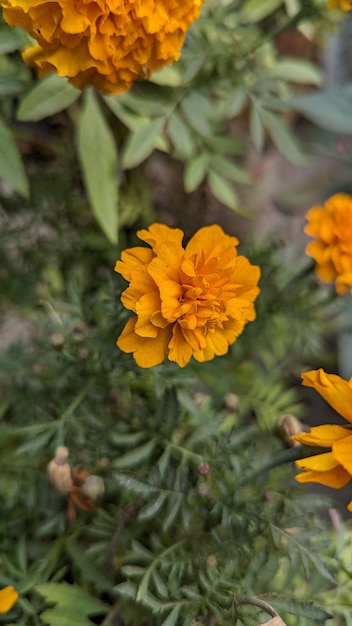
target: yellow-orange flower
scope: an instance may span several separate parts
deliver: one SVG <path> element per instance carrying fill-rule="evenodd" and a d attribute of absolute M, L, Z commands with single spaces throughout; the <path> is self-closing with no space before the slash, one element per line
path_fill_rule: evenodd
<path fill-rule="evenodd" d="M 349 11 L 352 10 L 352 0 L 329 0 L 328 3 L 328 8 L 340 8 L 345 11 Z"/>
<path fill-rule="evenodd" d="M 307 215 L 308 224 L 304 228 L 304 232 L 315 239 L 306 246 L 306 253 L 316 260 L 316 272 L 319 278 L 326 282 L 335 282 L 336 292 L 341 294 L 347 291 L 352 292 L 352 196 L 340 193 L 329 198 L 324 205 L 311 208 Z"/>
<path fill-rule="evenodd" d="M 122 295 L 122 303 L 136 314 L 127 322 L 116 344 L 123 352 L 132 352 L 137 364 L 142 367 L 150 367 L 161 363 L 166 357 L 184 367 L 192 357 L 201 362 L 210 360 L 216 355 L 224 355 L 242 331 L 247 322 L 255 319 L 254 301 L 259 293 L 258 282 L 260 275 L 260 268 L 252 265 L 245 257 L 237 254 L 238 239 L 225 234 L 220 226 L 214 225 L 201 228 L 191 239 L 185 248 L 182 247 L 183 231 L 155 223 L 147 229 L 137 232 L 138 237 L 152 248 L 136 247 L 123 252 L 114 269 L 131 283 Z"/>
<path fill-rule="evenodd" d="M 296 461 L 296 465 L 303 471 L 295 477 L 300 482 L 316 482 L 332 488 L 338 489 L 346 485 L 352 478 L 352 431 L 350 426 L 331 425 L 327 424 L 311 428 L 310 432 L 292 436 L 292 439 L 304 444 L 328 449 L 329 451 Z M 315 388 L 322 397 L 341 415 L 352 424 L 352 379 L 346 381 L 335 375 L 326 373 L 321 369 L 306 372 L 302 374 L 303 385 Z M 348 504 L 348 509 L 352 512 L 352 501 Z"/>
<path fill-rule="evenodd" d="M 40 77 L 54 71 L 60 76 L 65 76 L 78 88 L 93 86 L 106 93 L 120 93 L 128 90 L 135 80 L 148 77 L 152 71 L 157 70 L 179 58 L 186 32 L 191 23 L 197 19 L 204 0 L 0 0 L 5 19 L 10 25 L 24 28 L 38 42 L 24 51 L 23 56 L 26 64 L 38 66 Z"/>
<path fill-rule="evenodd" d="M 8 586 L 0 590 L 0 614 L 5 614 L 9 612 L 17 600 L 18 598 L 18 594 L 12 586 Z"/>

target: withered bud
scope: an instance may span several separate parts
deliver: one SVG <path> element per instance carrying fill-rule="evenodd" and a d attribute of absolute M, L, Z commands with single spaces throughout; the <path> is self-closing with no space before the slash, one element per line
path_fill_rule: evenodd
<path fill-rule="evenodd" d="M 205 407 L 209 406 L 211 401 L 211 397 L 209 394 L 202 392 L 195 392 L 193 398 L 197 405 L 201 407 Z"/>
<path fill-rule="evenodd" d="M 186 429 L 181 426 L 177 428 L 172 432 L 172 442 L 178 444 L 182 443 L 182 442 L 185 438 L 187 433 Z"/>
<path fill-rule="evenodd" d="M 209 555 L 206 560 L 208 565 L 211 567 L 216 567 L 218 563 L 217 559 L 215 555 Z"/>
<path fill-rule="evenodd" d="M 232 393 L 226 393 L 223 399 L 225 409 L 232 412 L 236 412 L 238 410 L 239 406 L 239 398 L 236 394 Z"/>
<path fill-rule="evenodd" d="M 91 501 L 93 502 L 104 494 L 105 488 L 103 479 L 99 476 L 94 475 L 90 475 L 84 482 L 81 488 L 81 493 Z"/>
<path fill-rule="evenodd" d="M 202 476 L 208 476 L 211 471 L 211 467 L 210 466 L 206 461 L 203 461 L 199 463 L 197 467 L 198 473 Z"/>
<path fill-rule="evenodd" d="M 69 492 L 73 484 L 70 465 L 67 460 L 69 455 L 68 447 L 60 446 L 56 449 L 54 458 L 48 463 L 47 470 L 48 476 L 50 481 L 58 492 L 65 495 Z"/>
<path fill-rule="evenodd" d="M 81 360 L 87 360 L 90 355 L 90 350 L 87 348 L 80 348 L 78 355 Z"/>
<path fill-rule="evenodd" d="M 73 338 L 76 343 L 80 343 L 84 341 L 85 337 L 85 330 L 83 326 L 81 325 L 75 325 L 73 329 Z"/>
<path fill-rule="evenodd" d="M 291 439 L 292 435 L 297 435 L 302 432 L 308 432 L 310 427 L 300 422 L 294 415 L 286 414 L 281 416 L 278 423 L 278 427 L 279 433 L 284 442 L 290 447 L 296 447 L 302 445 L 297 441 Z"/>
<path fill-rule="evenodd" d="M 65 338 L 63 334 L 58 332 L 54 332 L 50 337 L 50 341 L 51 345 L 54 349 L 58 351 L 62 350 L 63 347 L 65 343 Z"/>

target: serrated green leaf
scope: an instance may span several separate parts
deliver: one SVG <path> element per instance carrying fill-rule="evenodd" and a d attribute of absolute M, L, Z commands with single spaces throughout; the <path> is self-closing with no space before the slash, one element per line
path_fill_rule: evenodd
<path fill-rule="evenodd" d="M 243 109 L 247 101 L 247 96 L 246 92 L 242 89 L 237 89 L 231 97 L 226 105 L 226 117 L 231 118 L 236 117 Z"/>
<path fill-rule="evenodd" d="M 208 183 L 211 191 L 217 200 L 229 208 L 236 211 L 239 207 L 239 202 L 238 197 L 234 189 L 230 183 L 224 178 L 215 172 L 216 171 L 211 170 L 208 174 Z"/>
<path fill-rule="evenodd" d="M 126 565 L 121 568 L 121 572 L 124 576 L 129 577 L 134 577 L 141 578 L 145 572 L 145 568 L 137 565 Z"/>
<path fill-rule="evenodd" d="M 293 599 L 271 596 L 267 599 L 278 612 L 286 612 L 291 614 L 308 618 L 317 621 L 324 621 L 332 618 L 332 615 L 327 612 L 323 609 L 314 605 L 312 602 L 300 602 Z M 265 596 L 260 596 L 264 598 L 265 600 Z"/>
<path fill-rule="evenodd" d="M 124 150 L 122 160 L 123 167 L 126 169 L 130 169 L 135 167 L 141 163 L 149 157 L 155 148 L 157 140 L 163 129 L 165 122 L 165 117 L 155 119 L 144 125 L 136 131 L 131 133 L 128 138 Z"/>
<path fill-rule="evenodd" d="M 10 183 L 14 190 L 22 196 L 27 198 L 29 195 L 29 185 L 18 148 L 10 132 L 0 117 L 0 178 Z"/>
<path fill-rule="evenodd" d="M 50 75 L 42 79 L 21 99 L 17 114 L 19 120 L 35 122 L 41 120 L 67 108 L 75 102 L 80 96 L 81 92 L 70 84 L 65 78 L 60 77 L 55 74 Z"/>
<path fill-rule="evenodd" d="M 307 162 L 307 158 L 300 149 L 292 134 L 290 132 L 287 126 L 283 123 L 281 119 L 271 113 L 270 112 L 262 110 L 262 118 L 266 127 L 268 130 L 274 143 L 281 153 L 294 163 L 300 165 L 305 165 Z"/>
<path fill-rule="evenodd" d="M 158 570 L 154 569 L 153 572 L 152 578 L 155 589 L 158 594 L 159 597 L 165 600 L 169 599 L 169 594 L 167 585 L 165 583 L 160 575 L 157 571 Z"/>
<path fill-rule="evenodd" d="M 193 140 L 191 132 L 188 126 L 178 112 L 174 111 L 170 117 L 168 123 L 168 131 L 175 150 L 179 156 L 185 159 L 190 157 L 193 153 L 195 149 L 195 143 Z"/>
<path fill-rule="evenodd" d="M 152 439 L 139 447 L 123 455 L 114 461 L 113 467 L 119 469 L 131 469 L 139 466 L 147 460 L 149 459 L 154 449 L 156 444 L 156 440 Z"/>
<path fill-rule="evenodd" d="M 184 173 L 184 187 L 186 192 L 189 193 L 193 192 L 201 183 L 204 179 L 206 175 L 209 162 L 209 156 L 206 154 L 202 154 L 189 161 L 186 163 Z"/>
<path fill-rule="evenodd" d="M 79 587 L 65 583 L 44 583 L 35 586 L 35 590 L 44 597 L 47 602 L 55 604 L 54 607 L 46 610 L 41 614 L 42 620 L 51 626 L 92 626 L 92 622 L 88 618 L 90 615 L 103 614 L 107 613 L 107 606 L 102 602 L 91 595 Z"/>
<path fill-rule="evenodd" d="M 117 168 L 118 161 L 116 144 L 92 89 L 85 92 L 84 107 L 77 124 L 78 155 L 82 169 L 83 178 L 89 199 L 95 216 L 104 233 L 111 243 L 117 243 L 118 221 L 118 191 Z"/>

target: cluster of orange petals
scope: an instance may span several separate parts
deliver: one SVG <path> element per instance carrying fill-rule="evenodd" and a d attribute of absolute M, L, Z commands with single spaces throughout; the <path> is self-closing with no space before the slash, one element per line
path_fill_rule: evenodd
<path fill-rule="evenodd" d="M 24 28 L 37 43 L 24 51 L 23 56 L 26 63 L 38 67 L 40 77 L 54 71 L 60 76 L 65 76 L 78 88 L 93 86 L 105 93 L 120 93 L 128 90 L 135 80 L 148 77 L 152 71 L 158 70 L 179 58 L 186 32 L 191 23 L 197 19 L 204 0 L 0 0 L 5 19 L 10 25 Z"/>
<path fill-rule="evenodd" d="M 161 363 L 166 357 L 183 368 L 192 357 L 201 362 L 210 360 L 216 355 L 225 355 L 229 347 L 243 330 L 246 323 L 255 319 L 254 302 L 259 292 L 257 284 L 260 277 L 260 268 L 252 265 L 246 258 L 237 254 L 238 239 L 225 234 L 219 225 L 214 225 L 201 228 L 191 239 L 184 249 L 182 245 L 183 231 L 160 224 L 154 224 L 147 230 L 138 231 L 137 236 L 152 247 L 135 247 L 123 252 L 115 268 L 130 284 L 121 297 L 124 306 L 134 312 L 134 316 L 128 321 L 119 338 L 117 344 L 122 351 L 132 353 L 138 365 L 147 368 Z"/>
<path fill-rule="evenodd" d="M 340 8 L 345 11 L 349 11 L 352 10 L 352 0 L 329 0 L 328 3 L 328 8 Z"/>
<path fill-rule="evenodd" d="M 303 231 L 315 239 L 307 245 L 306 253 L 316 260 L 316 272 L 319 278 L 326 282 L 334 282 L 337 294 L 342 294 L 348 291 L 352 292 L 352 196 L 340 193 L 331 197 L 326 201 L 324 206 L 314 206 L 307 214 L 308 223 Z"/>
<path fill-rule="evenodd" d="M 310 428 L 309 433 L 303 432 L 291 438 L 307 446 L 315 446 L 329 449 L 325 452 L 296 461 L 296 465 L 303 471 L 295 477 L 300 482 L 316 482 L 326 486 L 338 489 L 345 486 L 352 478 L 352 431 L 351 426 L 330 425 L 329 424 Z M 313 388 L 343 417 L 352 425 L 352 379 L 346 381 L 335 375 L 326 373 L 321 369 L 306 372 L 302 374 L 303 385 Z M 348 504 L 348 509 L 352 512 L 352 501 Z"/>
<path fill-rule="evenodd" d="M 16 602 L 18 598 L 18 594 L 12 586 L 8 586 L 0 590 L 0 615 L 8 613 Z"/>

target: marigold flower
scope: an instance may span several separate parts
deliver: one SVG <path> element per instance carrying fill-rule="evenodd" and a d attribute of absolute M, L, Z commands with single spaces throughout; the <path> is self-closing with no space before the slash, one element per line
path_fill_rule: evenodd
<path fill-rule="evenodd" d="M 5 614 L 9 612 L 17 600 L 18 598 L 18 594 L 12 586 L 8 586 L 0 590 L 0 614 Z"/>
<path fill-rule="evenodd" d="M 328 3 L 328 8 L 340 8 L 345 11 L 349 11 L 352 10 L 352 0 L 329 0 Z"/>
<path fill-rule="evenodd" d="M 315 239 L 306 246 L 306 253 L 316 260 L 316 272 L 319 278 L 326 282 L 335 282 L 336 291 L 339 295 L 348 291 L 352 292 L 352 196 L 340 193 L 329 198 L 324 205 L 311 208 L 307 215 L 308 224 L 304 228 L 305 233 Z"/>
<path fill-rule="evenodd" d="M 329 448 L 329 451 L 296 461 L 296 465 L 304 471 L 296 476 L 298 482 L 316 482 L 326 486 L 338 489 L 346 485 L 352 478 L 352 431 L 350 426 L 331 425 L 327 424 L 311 428 L 309 432 L 303 432 L 290 438 L 303 444 L 325 448 Z M 302 374 L 302 384 L 316 389 L 321 396 L 343 417 L 352 424 L 352 377 L 348 382 L 333 374 L 328 374 L 321 369 L 306 372 Z M 352 500 L 348 505 L 348 509 L 352 512 Z"/>
<path fill-rule="evenodd" d="M 5 19 L 10 25 L 24 28 L 37 43 L 24 51 L 23 58 L 28 65 L 36 65 L 39 69 L 39 75 L 43 76 L 54 70 L 60 76 L 68 77 L 69 81 L 78 88 L 93 86 L 106 93 L 120 93 L 129 90 L 135 80 L 148 77 L 152 71 L 157 70 L 179 58 L 186 32 L 191 23 L 197 19 L 204 0 L 89 0 L 0 0 Z"/>
<path fill-rule="evenodd" d="M 245 257 L 237 254 L 238 239 L 225 234 L 220 226 L 214 225 L 201 228 L 191 239 L 185 248 L 182 247 L 183 231 L 155 223 L 147 230 L 141 230 L 136 234 L 152 248 L 136 247 L 122 253 L 121 260 L 117 262 L 115 268 L 131 285 L 123 292 L 121 299 L 126 308 L 136 313 L 127 323 L 116 344 L 123 352 L 132 352 L 137 364 L 147 368 L 161 363 L 165 357 L 183 367 L 189 362 L 192 356 L 199 362 L 211 360 L 215 355 L 224 355 L 242 331 L 247 322 L 255 319 L 254 301 L 259 293 L 258 282 L 260 275 L 260 268 L 252 265 Z"/>

